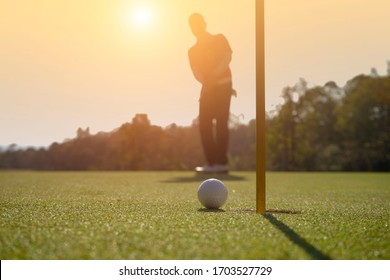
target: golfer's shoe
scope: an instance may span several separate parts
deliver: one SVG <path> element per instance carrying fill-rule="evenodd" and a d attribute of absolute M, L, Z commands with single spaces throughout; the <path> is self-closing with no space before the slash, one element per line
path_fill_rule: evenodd
<path fill-rule="evenodd" d="M 214 173 L 214 165 L 205 165 L 203 166 L 199 166 L 195 168 L 195 171 L 199 173 Z"/>
<path fill-rule="evenodd" d="M 216 164 L 214 165 L 207 165 L 200 167 L 196 167 L 195 170 L 196 172 L 201 173 L 227 173 L 229 172 L 229 168 L 227 164 L 225 165 Z"/>

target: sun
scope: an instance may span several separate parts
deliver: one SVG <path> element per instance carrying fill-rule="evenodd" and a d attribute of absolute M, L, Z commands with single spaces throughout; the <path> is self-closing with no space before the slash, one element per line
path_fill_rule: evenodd
<path fill-rule="evenodd" d="M 140 6 L 133 9 L 131 16 L 134 25 L 141 27 L 145 27 L 151 24 L 153 17 L 152 9 L 146 6 Z"/>

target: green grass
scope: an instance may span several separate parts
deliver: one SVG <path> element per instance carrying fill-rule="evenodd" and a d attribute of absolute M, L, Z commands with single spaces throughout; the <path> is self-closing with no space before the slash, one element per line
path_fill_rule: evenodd
<path fill-rule="evenodd" d="M 222 211 L 204 211 L 197 200 L 196 191 L 203 178 L 197 178 L 190 172 L 0 172 L 0 259 L 329 259 L 390 259 L 390 173 L 267 173 L 267 209 L 276 209 L 263 216 L 255 213 L 255 172 L 234 172 L 229 176 L 221 177 L 229 189 L 229 198 Z M 286 210 L 299 214 L 280 213 Z"/>

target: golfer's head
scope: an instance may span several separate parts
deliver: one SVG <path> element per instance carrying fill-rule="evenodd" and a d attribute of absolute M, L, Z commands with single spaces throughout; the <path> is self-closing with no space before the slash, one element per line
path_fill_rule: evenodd
<path fill-rule="evenodd" d="M 202 15 L 201 15 L 197 13 L 193 13 L 189 18 L 189 22 L 191 29 L 193 33 L 196 37 L 199 37 L 206 33 L 206 23 Z"/>

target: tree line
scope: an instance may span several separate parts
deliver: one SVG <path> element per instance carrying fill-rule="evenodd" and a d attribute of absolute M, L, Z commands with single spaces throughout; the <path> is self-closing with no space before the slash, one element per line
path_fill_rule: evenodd
<path fill-rule="evenodd" d="M 380 76 L 372 74 L 355 76 L 343 87 L 339 87 L 335 82 L 329 82 L 322 86 L 309 86 L 304 79 L 299 80 L 296 85 L 283 88 L 282 95 L 284 102 L 266 116 L 266 161 L 268 170 L 283 171 L 390 171 L 390 75 Z M 54 143 L 45 148 L 30 148 L 20 149 L 14 144 L 0 151 L 0 169 L 64 170 L 191 170 L 196 166 L 204 162 L 199 136 L 198 122 L 196 118 L 191 125 L 185 127 L 174 124 L 164 128 L 151 124 L 146 114 L 137 114 L 131 121 L 110 132 L 102 132 L 92 135 L 88 129 L 78 128 L 76 137 L 60 143 Z M 230 125 L 229 159 L 232 170 L 256 170 L 256 119 L 246 124 L 241 123 L 238 117 L 232 115 Z"/>
<path fill-rule="evenodd" d="M 329 82 L 322 86 L 308 87 L 306 81 L 300 80 L 294 87 L 286 87 L 283 91 L 284 104 L 279 107 L 275 115 L 267 119 L 267 158 L 268 168 L 272 170 L 290 170 L 373 171 L 390 171 L 390 75 L 384 77 L 359 75 L 350 80 L 342 89 L 333 82 Z"/>

